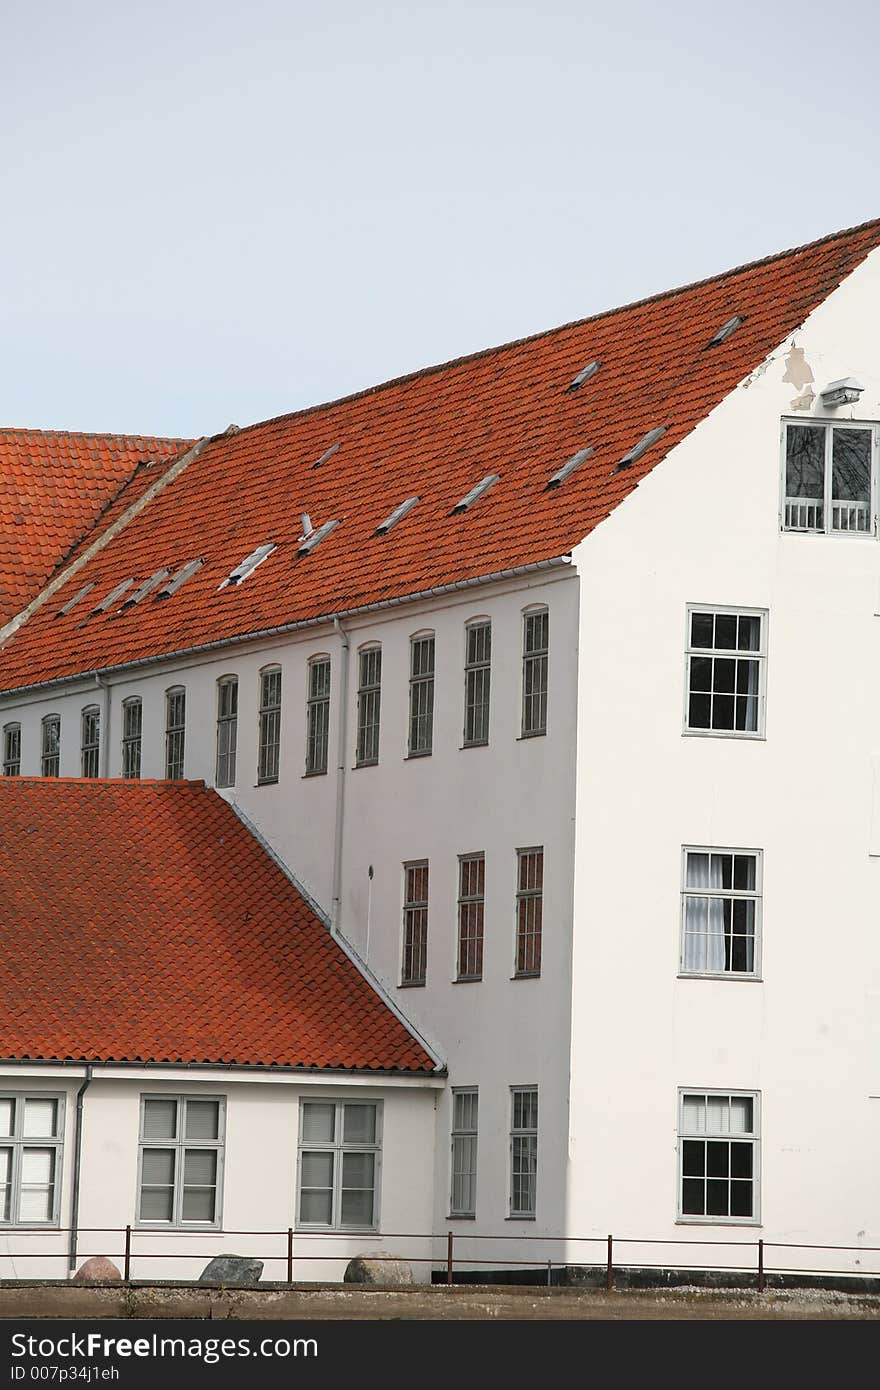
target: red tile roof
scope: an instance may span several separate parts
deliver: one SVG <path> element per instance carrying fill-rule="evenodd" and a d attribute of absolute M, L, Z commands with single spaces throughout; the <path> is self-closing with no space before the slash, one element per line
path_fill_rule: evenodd
<path fill-rule="evenodd" d="M 0 654 L 0 690 L 150 658 L 355 608 L 561 556 L 591 532 L 701 419 L 776 348 L 880 242 L 880 220 L 708 280 L 386 384 L 352 397 L 266 422 L 214 441 L 65 588 L 70 595 L 88 579 L 102 595 L 121 581 L 202 556 L 204 567 L 167 602 L 150 598 L 135 610 L 89 619 L 78 610 L 55 622 L 55 600 L 34 616 Z M 279 547 L 245 583 L 218 591 L 220 584 L 253 549 L 269 540 Z M 301 512 L 308 512 L 316 527 L 334 518 L 340 523 L 307 558 L 296 558 Z M 633 467 L 615 473 L 617 462 L 650 430 L 660 425 L 667 432 Z M 547 490 L 547 481 L 575 452 L 588 446 L 594 454 L 557 489 Z M 453 506 L 486 474 L 501 478 L 469 511 L 452 517 Z M 374 531 L 395 507 L 414 495 L 421 501 L 385 538 Z M 736 313 L 745 322 L 721 346 L 707 347 L 715 332 Z M 594 358 L 602 363 L 596 375 L 577 391 L 566 389 L 580 369 Z M 315 463 L 335 444 L 339 449 L 317 468 Z"/>
<path fill-rule="evenodd" d="M 0 783 L 0 1058 L 243 1064 L 424 1072 L 436 1069 L 429 1055 L 369 984 L 283 873 L 221 797 L 200 784 L 1 778 Z"/>
<path fill-rule="evenodd" d="M 173 460 L 186 446 L 187 441 L 32 430 L 0 429 L 0 626 L 21 612 L 84 534 L 93 528 L 110 502 L 142 465 L 147 471 L 153 463 Z M 147 475 L 151 482 L 157 469 Z"/>

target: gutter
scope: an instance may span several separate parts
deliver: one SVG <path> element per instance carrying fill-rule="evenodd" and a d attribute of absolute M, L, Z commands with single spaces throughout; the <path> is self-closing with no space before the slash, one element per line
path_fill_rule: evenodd
<path fill-rule="evenodd" d="M 338 723 L 338 757 L 337 768 L 330 928 L 333 935 L 338 935 L 341 912 L 341 889 L 346 773 L 350 647 L 349 635 L 342 626 L 338 617 L 334 617 L 334 627 L 341 640 L 341 656 Z"/>
<path fill-rule="evenodd" d="M 401 1068 L 325 1067 L 290 1064 L 219 1062 L 165 1061 L 114 1059 L 86 1062 L 82 1059 L 60 1058 L 0 1058 L 0 1067 L 40 1068 L 45 1067 L 90 1071 L 95 1065 L 109 1070 L 118 1069 L 173 1071 L 222 1071 L 251 1072 L 284 1075 L 342 1076 L 410 1078 L 426 1081 L 446 1075 L 445 1065 L 438 1061 L 435 1070 Z M 435 1055 L 413 1027 L 398 1010 L 388 1005 L 434 1060 Z M 363 971 L 363 966 L 341 940 L 339 945 Z M 387 1002 L 380 983 L 375 983 L 376 992 L 383 992 L 383 1002 Z"/>
<path fill-rule="evenodd" d="M 75 1269 L 77 1254 L 79 1208 L 80 1200 L 81 1152 L 82 1145 L 83 1105 L 84 1094 L 93 1080 L 93 1064 L 87 1063 L 85 1073 L 85 1079 L 76 1094 L 75 1130 L 74 1161 L 72 1183 L 71 1223 L 68 1264 L 70 1272 Z"/>

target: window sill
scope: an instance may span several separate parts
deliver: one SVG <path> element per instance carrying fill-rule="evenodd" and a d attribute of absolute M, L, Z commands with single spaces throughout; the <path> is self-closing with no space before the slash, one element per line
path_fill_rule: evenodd
<path fill-rule="evenodd" d="M 370 768 L 368 767 L 378 766 L 379 760 L 375 759 L 361 762 L 357 762 L 353 765 L 351 765 L 351 770 L 358 770 L 364 768 Z"/>
<path fill-rule="evenodd" d="M 680 1226 L 700 1226 L 704 1228 L 708 1226 L 739 1227 L 746 1227 L 759 1228 L 763 1224 L 759 1218 L 727 1217 L 713 1216 L 709 1217 L 689 1216 L 677 1216 L 674 1224 Z"/>
<path fill-rule="evenodd" d="M 295 1234 L 306 1236 L 318 1236 L 330 1234 L 361 1236 L 365 1235 L 374 1236 L 380 1236 L 382 1232 L 376 1227 L 346 1227 L 319 1225 L 295 1225 L 293 1229 Z M 294 1251 L 294 1260 L 296 1257 L 296 1251 Z"/>
<path fill-rule="evenodd" d="M 511 1222 L 522 1221 L 529 1221 L 533 1222 L 537 1219 L 534 1213 L 532 1214 L 512 1214 L 505 1217 L 505 1221 Z"/>
<path fill-rule="evenodd" d="M 61 1231 L 60 1218 L 49 1221 L 31 1222 L 0 1222 L 0 1233 L 5 1237 L 19 1232 L 50 1231 Z"/>
<path fill-rule="evenodd" d="M 489 739 L 483 740 L 485 741 L 464 743 L 459 746 L 459 751 L 468 751 L 479 748 L 484 748 L 489 746 Z"/>
<path fill-rule="evenodd" d="M 702 980 L 733 981 L 749 983 L 763 983 L 763 976 L 742 972 L 692 972 L 678 971 L 677 978 L 683 980 Z"/>
<path fill-rule="evenodd" d="M 474 983 L 478 983 L 482 982 L 482 975 L 460 975 L 453 978 L 451 982 L 455 984 Z"/>
<path fill-rule="evenodd" d="M 302 774 L 301 780 L 305 780 L 327 775 L 328 773 L 328 769 L 324 769 L 322 770 L 308 771 Z"/>
<path fill-rule="evenodd" d="M 145 1233 L 162 1234 L 177 1236 L 190 1233 L 202 1236 L 210 1236 L 223 1237 L 226 1233 L 222 1227 L 214 1224 L 187 1223 L 183 1224 L 138 1222 L 132 1224 L 132 1229 Z"/>
<path fill-rule="evenodd" d="M 541 970 L 536 970 L 534 971 L 527 971 L 515 972 L 510 978 L 511 981 L 527 979 L 536 979 L 541 977 Z"/>
<path fill-rule="evenodd" d="M 797 528 L 781 526 L 780 534 L 807 537 L 819 537 L 836 539 L 875 541 L 876 537 L 873 528 L 867 531 L 845 530 L 824 530 L 808 528 Z"/>
<path fill-rule="evenodd" d="M 522 733 L 517 737 L 516 741 L 529 741 L 541 737 L 545 737 L 547 733 L 546 728 L 529 733 Z"/>
<path fill-rule="evenodd" d="M 418 752 L 411 752 L 406 755 L 403 760 L 406 761 L 417 760 L 432 756 L 433 749 L 428 749 Z"/>
<path fill-rule="evenodd" d="M 475 1221 L 476 1218 L 475 1213 L 467 1214 L 451 1213 L 447 1215 L 446 1221 Z"/>
<path fill-rule="evenodd" d="M 416 988 L 425 987 L 426 983 L 426 980 L 414 980 L 412 981 L 401 981 L 397 988 Z"/>
<path fill-rule="evenodd" d="M 280 778 L 278 777 L 270 778 L 260 779 L 253 785 L 256 787 L 278 785 Z"/>
<path fill-rule="evenodd" d="M 735 730 L 711 729 L 699 729 L 683 728 L 682 737 L 736 739 L 754 742 L 766 741 L 766 733 Z"/>

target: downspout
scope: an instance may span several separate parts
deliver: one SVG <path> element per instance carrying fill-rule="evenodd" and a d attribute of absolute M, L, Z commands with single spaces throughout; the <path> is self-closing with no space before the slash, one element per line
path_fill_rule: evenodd
<path fill-rule="evenodd" d="M 93 1073 L 92 1063 L 86 1065 L 85 1078 L 76 1095 L 74 1159 L 72 1186 L 71 1225 L 69 1248 L 69 1271 L 75 1270 L 77 1251 L 82 1134 L 83 1099 L 85 1092 L 91 1084 Z"/>
<path fill-rule="evenodd" d="M 110 727 L 110 684 L 96 672 L 94 676 L 96 685 L 102 692 L 102 702 L 99 733 L 100 740 L 99 747 L 99 776 L 106 779 L 109 775 Z"/>
<path fill-rule="evenodd" d="M 338 750 L 333 861 L 331 912 L 330 931 L 334 934 L 338 934 L 341 911 L 341 887 L 347 745 L 347 722 L 350 644 L 348 634 L 342 626 L 338 617 L 334 617 L 334 629 L 341 641 L 341 664 L 339 690 L 338 736 L 337 741 Z"/>

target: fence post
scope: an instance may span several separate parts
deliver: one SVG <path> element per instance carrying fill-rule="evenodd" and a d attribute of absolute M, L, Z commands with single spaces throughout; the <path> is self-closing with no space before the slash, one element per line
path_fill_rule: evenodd
<path fill-rule="evenodd" d="M 612 1235 L 608 1233 L 607 1242 L 607 1256 L 606 1279 L 606 1291 L 611 1292 L 613 1288 L 613 1242 Z"/>
<path fill-rule="evenodd" d="M 293 1283 L 293 1229 L 288 1227 L 287 1236 L 287 1283 Z"/>
<path fill-rule="evenodd" d="M 453 1281 L 453 1232 L 450 1230 L 447 1237 L 447 1285 L 452 1285 Z"/>
<path fill-rule="evenodd" d="M 764 1292 L 765 1286 L 764 1259 L 764 1242 L 762 1238 L 759 1238 L 758 1243 L 758 1292 Z"/>
<path fill-rule="evenodd" d="M 547 1266 L 547 1286 L 551 1288 L 552 1282 L 552 1261 L 548 1259 Z"/>
<path fill-rule="evenodd" d="M 129 1282 L 130 1278 L 131 1258 L 131 1227 L 128 1223 L 125 1229 L 124 1271 L 124 1278 L 125 1282 Z"/>

